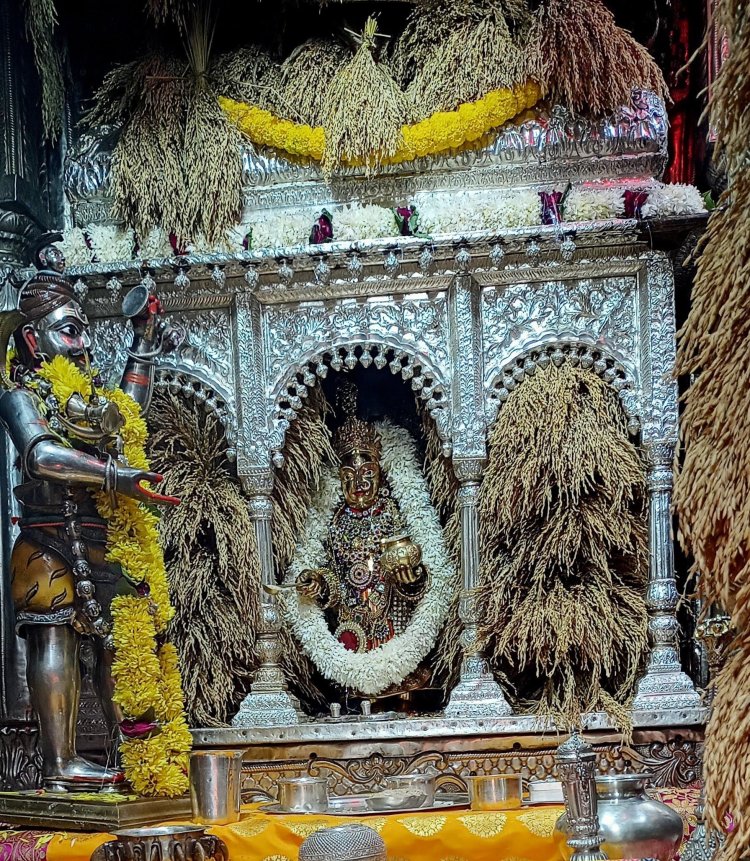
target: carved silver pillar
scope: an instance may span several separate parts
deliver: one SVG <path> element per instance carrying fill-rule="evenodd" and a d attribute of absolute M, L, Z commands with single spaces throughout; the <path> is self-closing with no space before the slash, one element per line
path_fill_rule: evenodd
<path fill-rule="evenodd" d="M 256 650 L 260 663 L 249 693 L 242 703 L 232 723 L 236 727 L 271 726 L 296 724 L 300 722 L 301 710 L 299 702 L 288 690 L 280 662 L 282 647 L 279 635 L 282 622 L 276 600 L 263 589 L 261 599 L 261 617 L 256 644 Z M 272 486 L 272 477 L 269 472 L 263 493 L 254 493 L 249 499 L 249 509 L 255 528 L 263 584 L 274 583 L 274 572 L 271 528 L 273 504 L 270 494 Z M 258 490 L 259 484 L 254 475 L 251 490 Z"/>
<path fill-rule="evenodd" d="M 562 783 L 569 833 L 568 845 L 575 850 L 570 861 L 603 861 L 608 857 L 600 848 L 602 840 L 599 830 L 598 803 L 595 778 L 596 770 L 596 753 L 575 730 L 565 743 L 559 746 L 556 756 L 558 775 Z"/>
<path fill-rule="evenodd" d="M 639 682 L 633 705 L 634 710 L 697 708 L 702 704 L 690 678 L 682 669 L 679 656 L 679 625 L 676 615 L 678 593 L 674 571 L 674 553 L 672 533 L 671 500 L 673 481 L 672 470 L 675 444 L 671 441 L 657 441 L 644 444 L 649 465 L 648 476 L 649 508 L 649 583 L 647 593 L 649 616 L 648 626 L 651 649 L 646 672 Z"/>
<path fill-rule="evenodd" d="M 479 596 L 478 587 L 479 565 L 478 526 L 478 507 L 479 479 L 483 466 L 482 461 L 458 461 L 455 466 L 460 480 L 459 499 L 461 523 L 461 570 L 462 586 L 459 611 L 462 624 L 461 644 L 463 653 L 460 681 L 452 692 L 444 715 L 449 718 L 498 717 L 510 715 L 512 710 L 489 668 L 479 635 Z"/>
<path fill-rule="evenodd" d="M 453 467 L 460 486 L 458 495 L 461 523 L 460 569 L 461 579 L 460 616 L 463 628 L 461 639 L 463 654 L 460 680 L 450 697 L 444 716 L 451 718 L 482 717 L 496 717 L 510 715 L 512 710 L 489 668 L 479 637 L 479 545 L 478 494 L 486 459 L 486 421 L 484 417 L 484 394 L 481 363 L 476 359 L 483 355 L 478 286 L 469 274 L 471 255 L 466 246 L 460 246 L 455 255 L 457 274 L 449 290 L 449 313 L 452 360 L 454 364 L 453 405 Z"/>

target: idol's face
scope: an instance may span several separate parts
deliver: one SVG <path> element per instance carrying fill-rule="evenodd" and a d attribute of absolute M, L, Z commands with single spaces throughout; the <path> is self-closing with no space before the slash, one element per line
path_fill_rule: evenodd
<path fill-rule="evenodd" d="M 58 355 L 68 358 L 81 369 L 88 367 L 91 342 L 88 319 L 78 302 L 70 301 L 40 319 L 23 327 L 23 338 L 30 352 L 42 359 L 51 359 Z"/>
<path fill-rule="evenodd" d="M 48 245 L 39 252 L 39 261 L 43 268 L 49 270 L 62 274 L 65 267 L 65 259 L 61 250 L 54 245 Z"/>
<path fill-rule="evenodd" d="M 355 452 L 346 456 L 340 471 L 340 478 L 345 501 L 350 507 L 362 510 L 369 508 L 375 503 L 380 488 L 381 476 L 379 464 L 370 452 Z"/>

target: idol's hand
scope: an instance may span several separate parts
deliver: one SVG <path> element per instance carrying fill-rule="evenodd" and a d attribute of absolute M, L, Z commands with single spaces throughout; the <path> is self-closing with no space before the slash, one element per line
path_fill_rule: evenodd
<path fill-rule="evenodd" d="M 180 503 L 180 499 L 173 496 L 160 494 L 143 485 L 144 481 L 153 486 L 164 480 L 162 475 L 147 471 L 136 470 L 129 467 L 117 466 L 115 491 L 122 494 L 146 503 L 176 505 Z"/>
<path fill-rule="evenodd" d="M 408 585 L 416 583 L 420 579 L 421 573 L 419 567 L 413 568 L 408 565 L 398 565 L 391 570 L 395 581 L 401 585 Z"/>
<path fill-rule="evenodd" d="M 298 592 L 305 598 L 311 601 L 319 600 L 322 596 L 325 583 L 325 579 L 322 569 L 310 569 L 301 572 L 297 579 L 295 584 Z"/>

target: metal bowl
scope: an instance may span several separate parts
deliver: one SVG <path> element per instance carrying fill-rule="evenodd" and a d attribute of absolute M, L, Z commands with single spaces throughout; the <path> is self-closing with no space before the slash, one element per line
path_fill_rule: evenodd
<path fill-rule="evenodd" d="M 406 790 L 413 791 L 413 794 L 425 796 L 422 806 L 432 806 L 434 803 L 436 788 L 436 775 L 428 773 L 411 773 L 391 776 L 386 779 L 386 790 L 401 791 Z"/>
<path fill-rule="evenodd" d="M 292 778 L 285 778 L 278 780 L 278 802 L 281 809 L 291 813 L 325 813 L 328 808 L 328 791 L 327 780 L 322 777 L 301 776 Z"/>
<path fill-rule="evenodd" d="M 468 778 L 471 809 L 489 811 L 516 809 L 521 807 L 522 799 L 522 779 L 520 774 L 499 774 L 497 775 L 489 775 L 473 776 Z"/>
<path fill-rule="evenodd" d="M 404 810 L 410 810 L 424 806 L 426 802 L 426 797 L 424 793 L 416 792 L 409 794 L 405 791 L 397 791 L 389 792 L 387 791 L 368 797 L 367 802 L 368 808 L 374 811 L 381 812 Z"/>

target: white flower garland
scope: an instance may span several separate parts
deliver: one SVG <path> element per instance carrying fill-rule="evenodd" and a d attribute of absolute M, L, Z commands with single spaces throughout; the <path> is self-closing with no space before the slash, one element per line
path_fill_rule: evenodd
<path fill-rule="evenodd" d="M 430 235 L 486 230 L 499 231 L 507 228 L 539 225 L 541 221 L 541 202 L 536 188 L 521 188 L 505 191 L 475 191 L 419 193 L 414 199 L 420 218 L 420 233 Z M 186 246 L 186 252 L 234 252 L 242 250 L 244 237 L 252 231 L 252 249 L 297 247 L 308 243 L 313 225 L 321 214 L 321 208 L 283 209 L 260 213 L 256 210 L 245 214 L 243 223 L 229 230 L 224 241 L 211 245 L 201 236 Z M 79 265 L 93 261 L 110 262 L 128 260 L 133 257 L 135 243 L 133 232 L 114 225 L 90 225 L 83 230 L 75 226 L 64 233 L 63 250 L 69 265 Z M 335 241 L 351 241 L 385 238 L 399 235 L 392 208 L 375 205 L 352 203 L 330 207 Z M 625 185 L 603 186 L 586 184 L 573 187 L 565 200 L 563 212 L 564 223 L 623 218 Z M 705 212 L 704 200 L 697 188 L 687 185 L 665 185 L 655 180 L 641 183 L 630 182 L 629 189 L 647 191 L 649 196 L 642 208 L 643 217 L 659 218 L 692 215 Z M 174 254 L 167 234 L 158 227 L 141 240 L 137 258 L 144 259 L 170 257 Z"/>
<path fill-rule="evenodd" d="M 422 549 L 423 561 L 430 574 L 430 583 L 424 595 L 417 605 L 407 628 L 388 642 L 370 651 L 359 653 L 345 649 L 329 629 L 323 610 L 317 603 L 301 598 L 295 590 L 284 594 L 282 604 L 287 620 L 303 649 L 325 677 L 347 688 L 372 696 L 399 682 L 416 669 L 434 645 L 446 618 L 458 580 L 447 554 L 441 524 L 431 502 L 426 480 L 420 466 L 414 440 L 406 429 L 385 421 L 377 424 L 382 444 L 382 464 L 395 500 L 399 504 L 409 535 Z M 308 516 L 302 538 L 287 572 L 287 582 L 293 582 L 303 570 L 323 566 L 326 562 L 324 543 L 331 518 L 342 499 L 338 472 L 332 467 L 324 477 Z"/>

